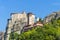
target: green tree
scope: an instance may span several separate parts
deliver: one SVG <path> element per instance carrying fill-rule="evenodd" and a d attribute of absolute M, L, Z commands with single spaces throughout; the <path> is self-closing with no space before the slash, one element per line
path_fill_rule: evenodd
<path fill-rule="evenodd" d="M 43 27 L 37 26 L 36 28 L 32 28 L 32 30 L 29 30 L 26 32 L 21 33 L 23 34 L 11 33 L 10 38 L 10 40 L 14 40 L 12 39 L 17 40 L 60 40 L 60 20 L 54 20 L 54 21 L 47 23 L 49 24 L 44 24 L 44 26 Z M 53 23 L 52 24 L 52 22 L 53 22 Z M 13 36 L 12 37 L 12 35 L 13 35 Z"/>

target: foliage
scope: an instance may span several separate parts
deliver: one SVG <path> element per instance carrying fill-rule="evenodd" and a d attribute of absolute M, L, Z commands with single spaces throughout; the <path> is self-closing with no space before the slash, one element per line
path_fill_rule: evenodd
<path fill-rule="evenodd" d="M 12 33 L 15 35 L 11 36 L 12 34 L 11 32 L 10 39 L 10 40 L 14 39 L 15 40 L 60 40 L 60 20 L 54 20 L 53 22 L 53 20 L 47 24 L 43 24 L 45 25 L 43 27 L 37 26 L 38 27 L 31 29 L 33 30 L 28 30 L 28 31 L 21 34 L 20 35 L 16 33 Z"/>

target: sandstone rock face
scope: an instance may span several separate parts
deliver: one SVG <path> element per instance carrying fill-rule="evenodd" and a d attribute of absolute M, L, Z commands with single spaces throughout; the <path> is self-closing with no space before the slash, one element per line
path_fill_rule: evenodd
<path fill-rule="evenodd" d="M 4 40 L 4 33 L 2 32 L 0 32 L 0 40 Z"/>
<path fill-rule="evenodd" d="M 30 16 L 28 15 L 24 12 L 20 13 L 14 13 L 10 16 L 12 17 L 8 20 L 8 23 L 6 29 L 5 36 L 5 40 L 9 40 L 10 34 L 12 32 L 18 32 L 16 33 L 21 34 L 23 27 L 27 25 L 33 24 L 34 24 L 35 16 L 33 15 Z M 28 16 L 29 16 L 29 17 L 28 18 Z M 29 20 L 28 21 L 28 19 L 29 19 Z M 28 23 L 29 23 L 30 24 L 28 24 Z"/>
<path fill-rule="evenodd" d="M 57 19 L 60 17 L 60 12 L 53 12 L 53 13 L 49 15 L 44 18 L 44 23 L 52 22 L 51 21 L 51 19 L 54 19 L 52 18 Z"/>

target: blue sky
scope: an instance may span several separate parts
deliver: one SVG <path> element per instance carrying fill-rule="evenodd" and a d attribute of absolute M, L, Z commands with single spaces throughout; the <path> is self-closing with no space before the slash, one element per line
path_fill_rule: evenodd
<path fill-rule="evenodd" d="M 20 12 L 25 11 L 28 12 L 26 13 L 31 12 L 36 15 L 36 17 L 44 18 L 46 16 L 51 13 L 56 11 L 60 11 L 60 0 L 0 0 L 0 31 L 5 31 L 7 24 L 7 19 L 10 18 L 10 14 L 14 12 Z"/>

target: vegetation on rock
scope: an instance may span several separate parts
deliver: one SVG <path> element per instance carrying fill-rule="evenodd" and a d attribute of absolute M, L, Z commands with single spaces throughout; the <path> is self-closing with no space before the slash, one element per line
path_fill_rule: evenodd
<path fill-rule="evenodd" d="M 22 34 L 18 34 L 15 32 L 16 33 L 11 33 L 10 38 L 10 40 L 14 40 L 12 39 L 17 40 L 60 40 L 60 19 L 56 20 L 57 19 L 53 19 L 51 22 L 44 24 L 44 26 L 43 27 L 37 26 L 36 28 L 32 28 L 32 30 L 28 30 L 27 32 L 23 32 Z"/>

